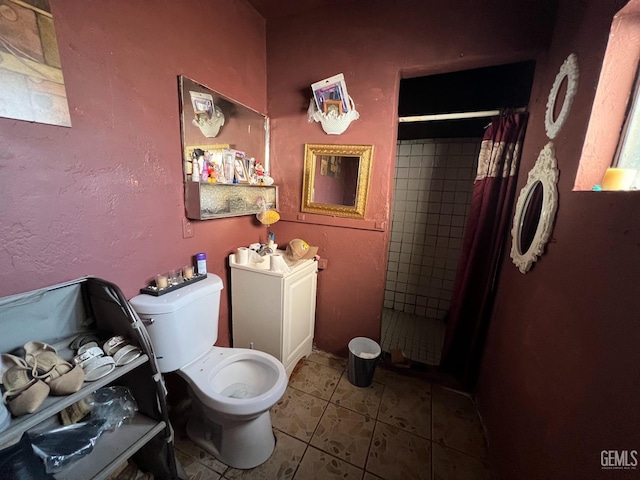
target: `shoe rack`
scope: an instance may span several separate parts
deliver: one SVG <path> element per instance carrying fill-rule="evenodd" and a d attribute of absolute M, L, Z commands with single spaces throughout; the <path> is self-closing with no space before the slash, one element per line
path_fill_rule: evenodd
<path fill-rule="evenodd" d="M 65 408 L 86 397 L 102 386 L 121 385 L 130 389 L 137 403 L 138 411 L 134 419 L 112 432 L 103 432 L 91 453 L 54 475 L 59 480 L 71 480 L 106 479 L 131 457 L 141 469 L 152 473 L 156 479 L 177 479 L 172 430 L 168 418 L 165 387 L 154 358 L 151 343 L 141 322 L 116 285 L 94 277 L 87 277 L 67 283 L 0 299 L 0 352 L 9 352 L 31 341 L 43 341 L 55 347 L 59 356 L 68 361 L 76 354 L 68 347 L 72 340 L 82 333 L 97 331 L 103 337 L 122 335 L 141 349 L 144 354 L 126 365 L 116 367 L 111 373 L 93 382 L 85 382 L 78 392 L 65 396 L 49 396 L 36 412 L 11 419 L 9 427 L 0 434 L 0 449 L 18 442 L 25 432 L 39 433 L 60 426 L 58 415 Z M 36 331 L 39 338 L 32 338 Z"/>

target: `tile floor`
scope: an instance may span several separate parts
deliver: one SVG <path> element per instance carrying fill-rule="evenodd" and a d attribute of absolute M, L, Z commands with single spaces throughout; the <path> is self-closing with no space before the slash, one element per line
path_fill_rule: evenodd
<path fill-rule="evenodd" d="M 378 368 L 371 386 L 366 388 L 353 387 L 347 379 L 346 360 L 315 351 L 294 370 L 283 398 L 271 409 L 272 421 L 277 441 L 274 453 L 267 462 L 251 470 L 240 470 L 228 467 L 189 441 L 179 426 L 175 424 L 177 457 L 191 480 L 278 479 L 309 480 L 405 480 L 418 479 L 441 480 L 463 480 L 490 479 L 485 439 L 473 402 L 466 396 L 414 377 Z"/>
<path fill-rule="evenodd" d="M 439 365 L 446 328 L 444 321 L 439 319 L 424 317 L 385 308 L 382 315 L 381 347 L 383 351 L 389 352 L 393 349 L 399 349 L 403 351 L 406 357 L 416 362 L 432 365 Z"/>

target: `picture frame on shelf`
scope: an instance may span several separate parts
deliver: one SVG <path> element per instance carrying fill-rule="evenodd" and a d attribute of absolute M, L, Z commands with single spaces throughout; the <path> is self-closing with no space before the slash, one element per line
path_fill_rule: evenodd
<path fill-rule="evenodd" d="M 248 175 L 244 159 L 240 157 L 236 157 L 234 160 L 234 169 L 235 177 L 238 183 L 245 183 L 243 184 L 249 183 L 249 175 Z"/>
<path fill-rule="evenodd" d="M 195 149 L 200 149 L 211 154 L 221 154 L 225 148 L 226 149 L 230 148 L 230 144 L 210 144 L 206 145 L 194 145 L 188 146 L 184 148 L 184 160 L 187 161 L 192 158 L 192 154 Z"/>
<path fill-rule="evenodd" d="M 230 144 L 209 144 L 207 145 L 194 145 L 185 147 L 183 153 L 184 173 L 185 181 L 189 180 L 192 173 L 191 163 L 193 152 L 197 149 L 201 149 L 204 153 L 205 161 L 213 167 L 215 173 L 214 177 L 218 181 L 219 172 L 222 172 L 223 164 L 223 154 L 224 150 L 229 148 Z"/>

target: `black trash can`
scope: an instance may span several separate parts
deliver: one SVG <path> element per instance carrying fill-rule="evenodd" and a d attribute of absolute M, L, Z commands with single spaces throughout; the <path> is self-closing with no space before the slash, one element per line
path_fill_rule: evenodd
<path fill-rule="evenodd" d="M 372 383 L 376 365 L 381 353 L 381 347 L 374 341 L 365 337 L 356 337 L 351 340 L 348 345 L 349 350 L 348 371 L 348 378 L 351 383 L 358 387 L 368 387 Z"/>

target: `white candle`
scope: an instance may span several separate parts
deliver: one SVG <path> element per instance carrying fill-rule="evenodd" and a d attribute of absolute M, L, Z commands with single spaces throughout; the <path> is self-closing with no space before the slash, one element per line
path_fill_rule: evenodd
<path fill-rule="evenodd" d="M 185 280 L 191 279 L 193 276 L 193 266 L 189 265 L 183 267 L 183 276 Z"/>
<path fill-rule="evenodd" d="M 160 275 L 156 275 L 155 280 L 156 286 L 158 289 L 162 289 L 167 288 L 168 284 L 168 278 L 166 274 L 158 274 Z"/>

